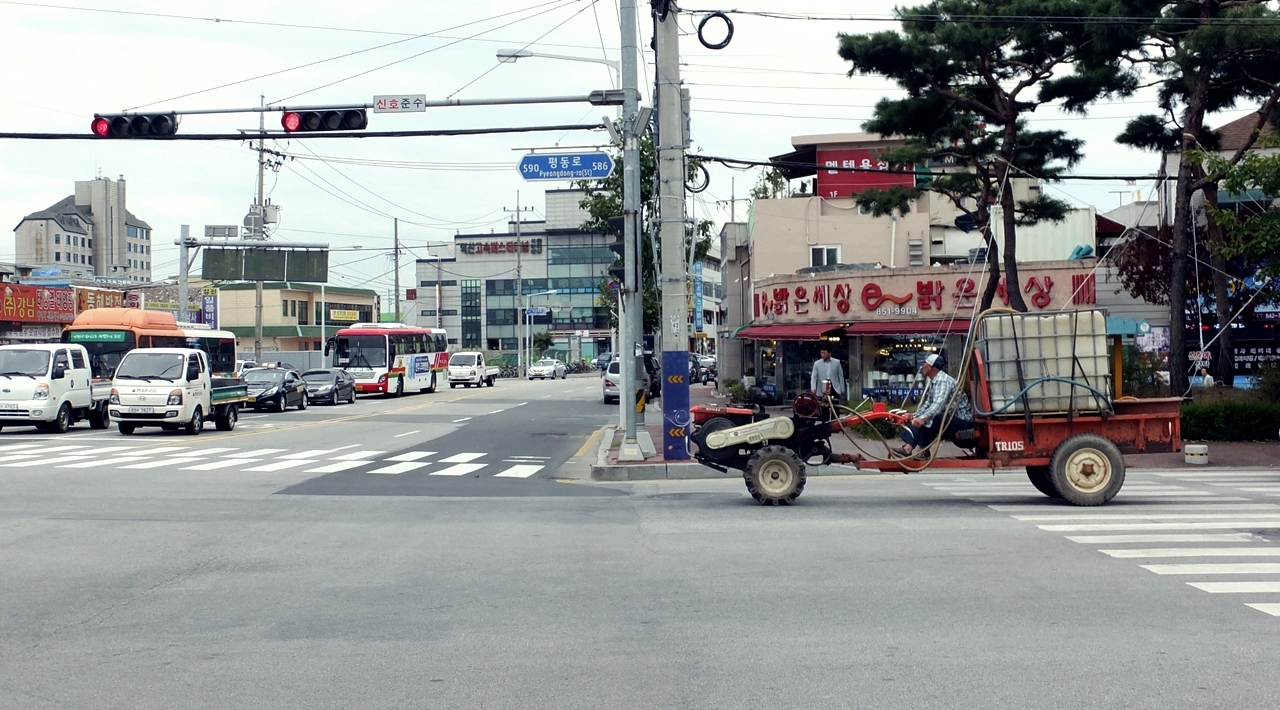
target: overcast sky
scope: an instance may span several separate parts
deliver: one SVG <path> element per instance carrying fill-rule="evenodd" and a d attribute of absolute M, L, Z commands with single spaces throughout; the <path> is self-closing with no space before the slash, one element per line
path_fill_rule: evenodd
<path fill-rule="evenodd" d="M 0 87 L 0 131 L 88 132 L 93 113 L 126 110 L 244 107 L 266 102 L 321 104 L 363 103 L 376 94 L 426 94 L 430 99 L 571 95 L 612 87 L 615 77 L 606 65 L 537 58 L 499 65 L 496 50 L 523 47 L 546 53 L 617 59 L 620 44 L 617 0 L 473 0 L 463 3 L 417 2 L 66 0 L 61 3 L 0 1 L 0 66 L 6 67 Z M 269 146 L 298 158 L 267 174 L 267 193 L 283 210 L 276 238 L 282 241 L 326 241 L 334 247 L 364 246 L 362 251 L 333 254 L 331 284 L 390 290 L 392 217 L 401 218 L 401 237 L 411 252 L 401 270 L 403 285 L 413 282 L 412 257 L 428 257 L 430 243 L 450 239 L 455 232 L 502 231 L 517 195 L 541 214 L 543 189 L 568 183 L 523 183 L 515 167 L 524 148 L 596 146 L 608 141 L 602 132 L 578 132 L 461 137 L 271 141 Z M 692 31 L 701 15 L 681 17 L 683 76 L 693 95 L 693 151 L 758 160 L 789 151 L 792 135 L 857 131 L 879 97 L 898 94 L 881 78 L 846 76 L 847 66 L 836 54 L 838 32 L 874 32 L 897 25 L 872 21 L 784 20 L 735 15 L 736 32 L 728 49 L 704 49 Z M 26 213 L 45 208 L 73 191 L 73 181 L 123 175 L 128 181 L 128 209 L 154 227 L 153 278 L 175 275 L 178 226 L 241 223 L 256 191 L 256 152 L 237 142 L 0 141 L 0 219 L 10 231 Z M 1087 119 L 1050 112 L 1032 118 L 1035 127 L 1060 127 L 1087 142 L 1081 174 L 1154 174 L 1158 160 L 1113 144 L 1126 118 L 1155 109 L 1150 95 L 1097 106 Z M 564 124 L 599 121 L 611 108 L 566 104 L 545 106 L 448 108 L 404 115 L 370 114 L 370 129 L 385 130 Z M 1067 182 L 1053 190 L 1062 198 L 1104 211 L 1151 191 L 1151 183 Z M 693 201 L 697 216 L 728 220 L 731 192 L 742 198 L 758 174 L 713 167 L 711 185 Z M 798 0 L 785 8 L 793 13 L 887 15 L 895 3 L 879 1 Z M 256 114 L 184 117 L 181 133 L 225 132 L 258 126 Z M 640 76 L 646 104 L 653 75 L 647 2 L 641 2 L 640 43 L 646 52 Z M 723 6 L 746 10 L 778 10 L 771 0 L 737 0 Z M 13 261 L 14 240 L 7 231 L 0 260 Z M 717 9 L 715 0 L 686 0 L 693 10 Z M 279 128 L 279 113 L 268 113 L 267 126 Z M 1237 111 L 1213 121 L 1215 126 L 1244 113 Z"/>

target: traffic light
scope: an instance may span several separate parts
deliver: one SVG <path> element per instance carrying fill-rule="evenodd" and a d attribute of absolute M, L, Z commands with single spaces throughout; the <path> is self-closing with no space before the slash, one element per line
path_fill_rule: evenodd
<path fill-rule="evenodd" d="M 125 114 L 107 115 L 95 114 L 90 130 L 97 136 L 103 138 L 163 138 L 172 137 L 177 131 L 177 116 L 173 113 L 164 113 L 160 114 Z"/>
<path fill-rule="evenodd" d="M 364 109 L 352 109 L 350 110 L 291 111 L 283 113 L 281 121 L 282 126 L 287 133 L 329 131 L 364 130 L 367 126 L 367 115 Z"/>
<path fill-rule="evenodd" d="M 608 245 L 611 251 L 618 255 L 617 265 L 611 266 L 608 270 L 612 277 L 621 284 L 628 284 L 632 281 L 626 277 L 625 259 L 626 243 L 624 239 L 625 229 L 625 217 L 621 216 L 607 217 L 607 223 L 614 236 L 614 240 Z"/>

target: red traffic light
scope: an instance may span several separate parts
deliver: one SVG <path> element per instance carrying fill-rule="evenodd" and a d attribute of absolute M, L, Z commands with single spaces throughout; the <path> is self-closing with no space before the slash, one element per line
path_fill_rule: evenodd
<path fill-rule="evenodd" d="M 360 109 L 352 110 L 338 110 L 287 112 L 282 114 L 281 125 L 287 133 L 317 131 L 362 130 L 367 127 L 367 116 L 365 110 Z"/>
<path fill-rule="evenodd" d="M 110 122 L 107 118 L 100 116 L 96 116 L 91 123 L 91 129 L 94 134 L 100 137 L 107 137 L 110 130 Z"/>
<path fill-rule="evenodd" d="M 96 115 L 91 123 L 91 130 L 94 135 L 104 138 L 166 138 L 174 136 L 177 126 L 177 115 L 170 113 L 164 114 L 142 114 Z"/>

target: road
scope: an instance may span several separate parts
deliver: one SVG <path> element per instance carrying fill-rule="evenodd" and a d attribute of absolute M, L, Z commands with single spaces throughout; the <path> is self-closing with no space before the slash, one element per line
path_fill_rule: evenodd
<path fill-rule="evenodd" d="M 1037 494 L 1023 477 L 957 473 L 815 477 L 795 507 L 755 506 L 737 479 L 610 484 L 583 481 L 592 431 L 617 415 L 598 401 L 598 378 L 519 382 L 245 419 L 236 432 L 187 436 L 159 432 L 130 437 L 82 429 L 61 438 L 6 430 L 0 436 L 0 599 L 0 707 L 530 708 L 1274 708 L 1280 672 L 1280 470 L 1134 470 L 1117 500 L 1096 510 L 1063 507 Z"/>

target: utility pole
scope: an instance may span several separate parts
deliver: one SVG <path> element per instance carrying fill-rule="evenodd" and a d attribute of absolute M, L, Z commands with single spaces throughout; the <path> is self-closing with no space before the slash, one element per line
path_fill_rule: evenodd
<path fill-rule="evenodd" d="M 262 136 L 265 132 L 265 111 L 259 114 L 260 128 L 258 146 L 258 171 L 257 196 L 254 212 L 259 216 L 251 229 L 257 230 L 253 237 L 259 239 L 265 239 L 265 200 L 264 189 L 265 163 L 264 142 Z M 262 363 L 263 315 L 263 283 L 260 279 L 255 284 L 255 319 L 254 342 L 254 362 Z M 265 95 L 260 95 L 260 105 L 265 105 Z"/>
<path fill-rule="evenodd" d="M 689 402 L 687 324 L 689 318 L 686 295 L 685 262 L 683 249 L 686 228 L 684 191 L 685 179 L 685 132 L 679 64 L 677 10 L 673 3 L 661 3 L 667 7 L 666 15 L 656 17 L 656 70 L 659 129 L 656 148 L 659 178 L 658 188 L 661 244 L 661 335 L 663 387 L 663 451 L 665 459 L 687 459 L 687 414 Z"/>
<path fill-rule="evenodd" d="M 520 202 L 520 192 L 517 190 L 516 201 L 516 206 L 514 210 L 504 208 L 505 212 L 513 213 L 515 222 L 515 233 L 517 245 L 516 254 L 516 297 L 515 302 L 517 314 L 516 330 L 518 343 L 517 354 L 517 370 L 520 377 L 525 375 L 525 364 L 524 359 L 525 343 L 524 322 L 523 285 L 521 256 L 523 249 L 521 230 L 522 212 L 533 211 L 532 207 L 522 208 Z"/>
<path fill-rule="evenodd" d="M 399 323 L 401 319 L 400 294 L 400 244 L 398 234 L 398 218 L 393 218 L 394 240 L 393 258 L 394 268 L 394 281 L 395 305 L 394 310 L 395 322 Z"/>
<path fill-rule="evenodd" d="M 178 301 L 179 305 L 179 313 L 176 319 L 181 323 L 190 322 L 190 313 L 188 307 L 190 257 L 188 249 L 192 244 L 189 225 L 180 225 L 179 254 L 179 273 L 178 277 L 179 283 L 178 287 L 179 291 Z"/>
<path fill-rule="evenodd" d="M 442 301 L 442 285 L 441 281 L 442 277 L 441 256 L 437 251 L 436 258 L 437 272 L 436 287 L 436 327 L 441 329 L 443 328 Z"/>

